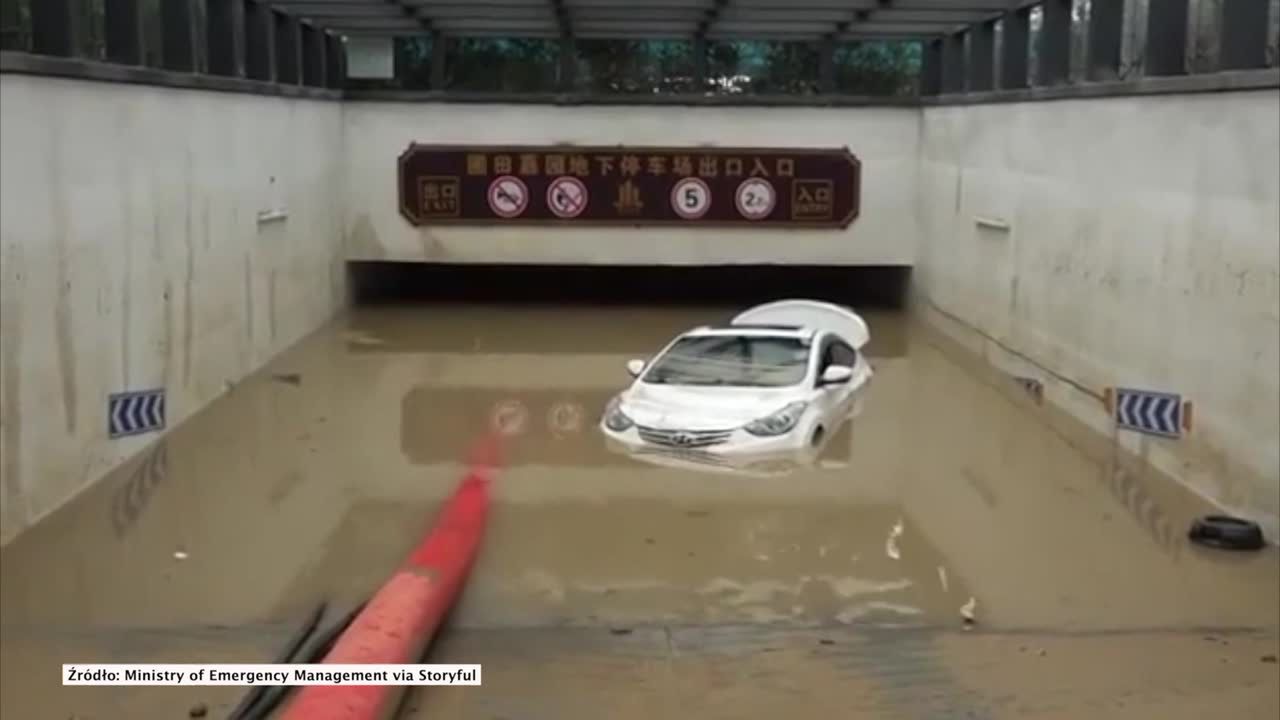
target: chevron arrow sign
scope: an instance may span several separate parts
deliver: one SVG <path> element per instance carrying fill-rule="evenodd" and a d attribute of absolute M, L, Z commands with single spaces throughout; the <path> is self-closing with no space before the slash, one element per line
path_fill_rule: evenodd
<path fill-rule="evenodd" d="M 1176 394 L 1120 388 L 1116 388 L 1114 398 L 1114 416 L 1118 427 L 1148 434 L 1170 437 L 1180 437 L 1183 429 L 1183 405 L 1182 398 Z"/>
<path fill-rule="evenodd" d="M 108 403 L 109 437 L 114 438 L 129 436 L 160 430 L 165 427 L 165 391 L 160 389 L 110 394 Z"/>

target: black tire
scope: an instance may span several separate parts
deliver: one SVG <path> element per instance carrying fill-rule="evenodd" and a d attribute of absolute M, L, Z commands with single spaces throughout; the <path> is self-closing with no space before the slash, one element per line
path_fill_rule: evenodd
<path fill-rule="evenodd" d="M 825 435 L 824 427 L 820 426 L 816 428 L 811 439 L 811 446 L 816 448 L 820 445 Z"/>
<path fill-rule="evenodd" d="M 1205 546 L 1230 550 L 1258 550 L 1266 546 L 1263 534 L 1258 524 L 1244 519 L 1217 515 L 1203 517 L 1194 521 L 1188 533 L 1188 537 L 1191 541 Z"/>

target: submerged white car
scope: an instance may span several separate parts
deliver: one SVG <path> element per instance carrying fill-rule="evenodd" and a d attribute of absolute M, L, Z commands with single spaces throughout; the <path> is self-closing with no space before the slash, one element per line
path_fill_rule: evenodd
<path fill-rule="evenodd" d="M 870 338 L 866 324 L 855 312 L 835 305 L 807 300 L 785 300 L 758 306 L 736 316 L 728 326 L 696 328 L 678 336 L 650 361 L 631 360 L 626 367 L 636 381 L 607 405 L 600 428 L 611 441 L 636 451 L 669 449 L 721 455 L 787 453 L 815 448 L 850 415 L 857 392 L 870 380 L 873 370 L 861 351 Z"/>

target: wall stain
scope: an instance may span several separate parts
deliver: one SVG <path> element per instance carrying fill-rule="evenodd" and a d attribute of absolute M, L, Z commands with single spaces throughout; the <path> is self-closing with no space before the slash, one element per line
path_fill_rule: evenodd
<path fill-rule="evenodd" d="M 277 336 L 276 297 L 276 285 L 277 273 L 274 269 L 269 273 L 268 292 L 268 317 L 270 338 L 272 342 L 272 348 L 274 349 Z"/>
<path fill-rule="evenodd" d="M 994 508 L 999 505 L 999 501 L 996 495 L 992 490 L 989 483 L 974 469 L 968 466 L 963 466 L 960 471 L 962 476 L 969 485 L 980 497 L 985 504 L 990 508 Z"/>
<path fill-rule="evenodd" d="M 4 340 L 0 345 L 0 450 L 0 473 L 2 498 L 10 517 L 16 521 L 14 527 L 5 529 L 5 536 L 18 532 L 26 523 L 30 513 L 22 482 L 22 466 L 21 381 L 23 328 L 22 288 L 24 277 L 24 261 L 21 244 L 11 243 L 2 266 L 4 273 L 0 288 L 0 328 L 3 328 Z"/>
<path fill-rule="evenodd" d="M 244 260 L 244 290 L 245 294 L 246 332 L 249 348 L 251 356 L 253 351 L 254 329 L 254 310 L 252 280 L 252 258 L 251 253 L 246 253 Z"/>
<path fill-rule="evenodd" d="M 125 388 L 129 388 L 131 363 L 130 358 L 131 339 L 130 335 L 133 275 L 133 251 L 134 229 L 132 198 L 128 166 L 122 164 L 120 176 L 118 179 L 119 185 L 125 196 L 123 206 L 124 235 L 126 243 L 123 254 L 124 268 L 122 288 L 122 312 L 121 371 Z"/>
<path fill-rule="evenodd" d="M 184 283 L 184 301 L 182 326 L 183 338 L 183 385 L 190 385 L 193 361 L 194 317 L 194 290 L 195 246 L 191 230 L 190 203 L 188 202 L 187 210 L 186 245 L 187 250 Z"/>
<path fill-rule="evenodd" d="M 362 256 L 377 253 L 376 257 L 381 257 L 385 255 L 379 237 L 368 213 L 361 213 L 354 221 L 346 238 L 347 252 L 353 254 L 358 253 Z"/>
<path fill-rule="evenodd" d="M 202 224 L 204 241 L 203 246 L 206 251 L 211 249 L 211 234 L 210 211 L 210 201 L 206 198 L 202 203 Z"/>
<path fill-rule="evenodd" d="M 164 359 L 163 371 L 164 375 L 164 385 L 168 388 L 172 374 L 173 356 L 173 286 L 171 281 L 166 279 L 164 284 L 163 297 L 163 319 L 164 325 L 163 330 L 161 354 Z"/>
<path fill-rule="evenodd" d="M 53 237 L 56 262 L 56 276 L 54 314 L 55 333 L 59 369 L 61 378 L 65 426 L 68 433 L 73 436 L 76 430 L 78 399 L 75 359 L 75 349 L 71 300 L 70 251 L 69 207 L 64 193 L 62 145 L 56 140 L 50 144 L 49 173 Z M 50 128 L 50 137 L 55 138 L 61 137 L 61 130 L 54 119 L 55 127 Z"/>
<path fill-rule="evenodd" d="M 161 229 L 162 222 L 158 207 L 152 218 L 152 259 L 159 265 L 163 266 L 163 262 L 165 257 L 165 246 Z M 153 203 L 158 203 L 160 199 L 153 195 L 151 199 Z"/>
<path fill-rule="evenodd" d="M 273 508 L 277 508 L 285 498 L 287 498 L 303 480 L 302 474 L 295 470 L 287 473 L 274 483 L 268 495 L 268 503 Z"/>
<path fill-rule="evenodd" d="M 169 473 L 167 444 L 162 440 L 144 459 L 132 473 L 127 481 L 115 491 L 110 507 L 110 519 L 116 537 L 121 538 L 135 525 L 145 509 L 155 489 L 167 480 Z"/>
<path fill-rule="evenodd" d="M 1104 484 L 1114 498 L 1131 516 L 1154 543 L 1170 557 L 1176 561 L 1181 557 L 1183 548 L 1181 537 L 1175 530 L 1167 514 L 1157 501 L 1144 489 L 1142 478 L 1119 467 L 1114 459 L 1104 467 Z M 1109 473 L 1110 481 L 1105 480 L 1105 473 Z M 1142 462 L 1150 462 L 1145 456 Z"/>
<path fill-rule="evenodd" d="M 184 197 L 186 261 L 184 285 L 183 336 L 183 385 L 189 387 L 191 376 L 193 358 L 194 318 L 194 298 L 193 294 L 195 255 L 193 231 L 193 198 L 193 172 L 191 152 L 189 148 L 185 155 L 184 172 L 185 170 Z"/>

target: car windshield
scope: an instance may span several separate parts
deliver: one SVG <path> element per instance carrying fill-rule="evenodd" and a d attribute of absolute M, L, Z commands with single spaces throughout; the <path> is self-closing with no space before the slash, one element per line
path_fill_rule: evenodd
<path fill-rule="evenodd" d="M 807 374 L 810 345 L 806 339 L 786 336 L 752 335 L 697 335 L 683 337 L 671 346 L 651 367 L 644 377 L 645 382 L 655 384 L 744 386 L 751 387 L 782 387 L 800 383 Z"/>

